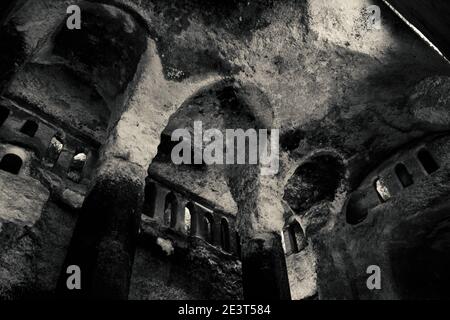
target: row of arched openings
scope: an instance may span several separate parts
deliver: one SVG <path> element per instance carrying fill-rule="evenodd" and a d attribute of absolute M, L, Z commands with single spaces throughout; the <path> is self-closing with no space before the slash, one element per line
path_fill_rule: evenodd
<path fill-rule="evenodd" d="M 439 166 L 430 153 L 424 148 L 421 148 L 417 153 L 417 158 L 422 167 L 427 174 L 431 174 L 439 169 Z M 406 188 L 414 184 L 414 180 L 413 176 L 408 169 L 403 163 L 397 163 L 394 169 L 395 174 L 403 188 Z M 379 177 L 374 182 L 374 187 L 379 198 L 380 202 L 385 202 L 391 198 L 391 194 L 387 186 L 383 182 Z"/>
<path fill-rule="evenodd" d="M 1 158 L 0 165 L 0 170 L 2 170 L 13 174 L 18 175 L 22 167 L 23 161 L 21 157 L 17 155 L 12 153 L 8 153 Z M 78 182 L 81 178 L 81 172 L 85 163 L 86 159 L 84 154 L 76 154 L 69 169 L 69 177 L 71 177 Z"/>
<path fill-rule="evenodd" d="M 355 225 L 365 220 L 368 215 L 369 209 L 375 204 L 368 204 L 366 192 L 360 190 L 353 193 L 349 199 L 346 208 L 346 221 L 350 224 Z M 438 170 L 439 166 L 429 151 L 422 147 L 415 156 L 426 174 L 431 174 Z M 415 183 L 413 174 L 408 169 L 404 163 L 397 163 L 394 168 L 394 173 L 400 184 L 403 188 L 407 188 Z M 391 199 L 392 195 L 387 184 L 379 177 L 373 181 L 373 187 L 380 203 L 383 203 Z"/>
<path fill-rule="evenodd" d="M 192 227 L 193 215 L 197 214 L 195 206 L 192 202 L 188 202 L 184 209 L 184 219 L 183 223 L 184 227 L 184 231 L 186 235 L 197 236 L 201 237 L 210 244 L 215 244 L 215 224 L 213 214 L 209 212 L 206 212 L 202 215 L 198 216 L 202 218 L 195 229 Z M 163 222 L 166 227 L 175 228 L 179 218 L 178 214 L 180 211 L 178 208 L 178 202 L 175 193 L 171 192 L 166 195 L 164 209 Z M 226 218 L 221 218 L 220 223 L 220 245 L 223 250 L 230 251 L 230 235 L 229 224 Z M 151 198 L 154 202 L 155 192 L 152 192 Z"/>
<path fill-rule="evenodd" d="M 26 120 L 24 124 L 22 126 L 20 130 L 20 132 L 30 137 L 34 137 L 37 132 L 39 128 L 39 126 L 37 122 L 33 120 Z M 9 109 L 3 106 L 0 106 L 0 126 L 1 126 L 5 123 L 8 118 L 10 113 Z"/>
<path fill-rule="evenodd" d="M 74 155 L 68 170 L 68 177 L 75 182 L 79 182 L 82 178 L 82 174 L 87 158 L 86 153 L 82 150 L 77 150 Z M 2 170 L 14 174 L 19 174 L 21 168 L 23 164 L 23 160 L 17 154 L 6 154 L 0 162 L 0 170 Z M 46 152 L 45 156 L 45 160 L 53 164 L 57 161 L 63 149 L 64 145 L 62 141 L 55 136 L 51 140 Z M 34 137 L 39 127 L 38 123 L 33 120 L 26 120 L 20 130 L 20 132 L 30 137 Z M 4 106 L 0 106 L 0 127 L 3 125 L 10 115 L 10 110 Z"/>

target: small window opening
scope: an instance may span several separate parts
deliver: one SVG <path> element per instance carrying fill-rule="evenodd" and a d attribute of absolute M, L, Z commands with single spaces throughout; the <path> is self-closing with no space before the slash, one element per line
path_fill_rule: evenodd
<path fill-rule="evenodd" d="M 427 173 L 430 174 L 438 170 L 439 166 L 434 159 L 430 153 L 425 149 L 421 149 L 418 153 L 417 156 L 422 166 Z"/>
<path fill-rule="evenodd" d="M 0 169 L 2 170 L 16 175 L 19 174 L 21 168 L 23 163 L 22 159 L 18 156 L 14 154 L 6 154 L 2 159 L 0 163 Z"/>
<path fill-rule="evenodd" d="M 38 125 L 35 121 L 31 120 L 27 120 L 23 126 L 22 127 L 20 131 L 21 132 L 26 135 L 30 137 L 34 137 L 38 129 Z"/>
<path fill-rule="evenodd" d="M 366 197 L 366 193 L 355 191 L 350 197 L 347 203 L 346 208 L 346 220 L 350 225 L 355 225 L 365 220 L 368 215 L 368 210 Z"/>
<path fill-rule="evenodd" d="M 228 221 L 224 218 L 222 218 L 221 221 L 221 246 L 223 250 L 228 251 L 230 250 L 230 243 L 229 226 Z"/>
<path fill-rule="evenodd" d="M 401 163 L 398 163 L 395 168 L 395 172 L 400 182 L 404 188 L 405 188 L 413 184 L 413 180 L 412 176 L 409 172 L 405 165 Z"/>

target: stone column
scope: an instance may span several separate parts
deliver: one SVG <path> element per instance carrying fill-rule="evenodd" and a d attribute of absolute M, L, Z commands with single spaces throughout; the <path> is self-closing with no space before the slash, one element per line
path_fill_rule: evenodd
<path fill-rule="evenodd" d="M 282 189 L 273 183 L 273 177 L 269 176 L 258 176 L 258 188 L 253 193 L 249 192 L 243 200 L 251 199 L 246 208 L 249 211 L 240 213 L 238 221 L 239 234 L 242 238 L 241 245 L 242 273 L 243 279 L 244 299 L 253 300 L 290 300 L 291 298 L 286 262 L 280 233 L 284 225 L 284 209 L 279 199 L 282 199 Z M 254 205 L 250 202 L 254 201 Z"/>
<path fill-rule="evenodd" d="M 166 197 L 170 192 L 171 191 L 163 187 L 157 183 L 155 183 L 155 187 L 156 191 L 155 201 L 153 205 L 153 218 L 157 220 L 160 224 L 164 224 L 164 213 L 165 207 Z"/>
<path fill-rule="evenodd" d="M 199 209 L 194 203 L 193 208 L 194 209 L 190 211 L 191 215 L 191 231 L 190 235 L 193 236 L 198 236 L 200 231 L 198 227 L 200 218 L 199 215 Z M 191 203 L 193 203 L 192 201 Z"/>
<path fill-rule="evenodd" d="M 177 215 L 175 229 L 180 232 L 184 233 L 185 231 L 185 208 L 187 201 L 182 197 L 178 194 L 175 194 L 175 195 L 177 199 L 177 206 L 176 211 L 177 209 Z"/>
<path fill-rule="evenodd" d="M 98 231 L 100 236 L 98 242 L 96 263 L 93 269 L 93 280 L 92 293 L 93 297 L 119 299 L 127 299 L 137 237 L 140 220 L 141 206 L 143 202 L 143 194 L 146 172 L 143 168 L 122 161 L 116 163 L 114 170 L 111 175 L 105 174 L 98 179 L 85 202 L 83 209 L 83 214 L 91 216 L 97 214 L 102 219 L 102 227 Z"/>
<path fill-rule="evenodd" d="M 66 267 L 70 265 L 77 265 L 81 268 L 82 290 L 67 290 L 65 286 L 66 276 L 61 277 L 60 287 L 67 298 L 75 298 L 127 299 L 136 242 L 140 219 L 140 214 L 143 201 L 143 193 L 146 170 L 139 166 L 119 159 L 108 159 L 106 167 L 97 177 L 82 207 L 77 225 L 66 262 Z"/>
<path fill-rule="evenodd" d="M 195 218 L 192 224 L 194 228 L 194 232 L 195 232 L 193 235 L 203 239 L 205 238 L 204 235 L 204 213 L 202 209 L 200 207 L 196 206 L 195 209 Z"/>
<path fill-rule="evenodd" d="M 212 228 L 213 238 L 212 240 L 214 245 L 215 245 L 221 248 L 221 238 L 222 234 L 221 225 L 221 216 L 215 212 L 213 214 L 213 225 L 211 226 Z"/>
<path fill-rule="evenodd" d="M 285 256 L 281 242 L 281 238 L 279 234 L 270 232 L 265 232 L 244 241 L 242 248 L 242 266 L 244 293 L 244 298 L 251 300 L 291 300 Z"/>

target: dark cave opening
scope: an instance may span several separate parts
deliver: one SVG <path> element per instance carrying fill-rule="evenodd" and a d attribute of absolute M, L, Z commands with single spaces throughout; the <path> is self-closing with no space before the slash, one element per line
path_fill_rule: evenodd
<path fill-rule="evenodd" d="M 21 132 L 26 135 L 30 137 L 34 137 L 39 127 L 37 123 L 35 121 L 31 120 L 27 120 L 22 127 L 20 131 Z"/>
<path fill-rule="evenodd" d="M 417 156 L 420 162 L 427 173 L 430 174 L 438 170 L 439 166 L 434 159 L 430 153 L 425 149 L 421 149 L 418 153 Z"/>
<path fill-rule="evenodd" d="M 2 159 L 0 163 L 0 170 L 2 170 L 16 175 L 19 174 L 21 168 L 23 163 L 22 159 L 18 156 L 14 154 L 6 154 Z"/>
<path fill-rule="evenodd" d="M 285 188 L 284 199 L 295 213 L 299 214 L 309 209 L 314 205 L 323 201 L 332 201 L 344 175 L 344 167 L 340 160 L 333 156 L 329 155 L 320 155 L 310 159 L 304 164 L 297 168 L 294 174 L 289 180 Z"/>

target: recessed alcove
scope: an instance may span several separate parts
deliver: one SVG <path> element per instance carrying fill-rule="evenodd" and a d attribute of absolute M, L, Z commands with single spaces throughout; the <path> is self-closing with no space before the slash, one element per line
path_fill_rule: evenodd
<path fill-rule="evenodd" d="M 18 155 L 14 154 L 7 154 L 5 155 L 4 155 L 0 162 L 0 170 L 2 170 L 16 175 L 20 172 L 23 162 L 23 160 Z"/>

